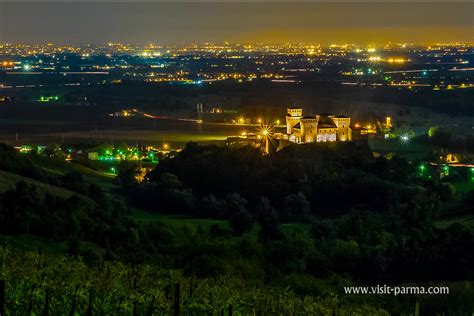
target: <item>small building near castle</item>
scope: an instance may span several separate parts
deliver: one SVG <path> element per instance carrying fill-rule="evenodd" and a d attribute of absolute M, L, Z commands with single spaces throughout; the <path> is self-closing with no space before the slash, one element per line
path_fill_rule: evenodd
<path fill-rule="evenodd" d="M 313 116 L 303 116 L 303 110 L 300 108 L 288 108 L 286 117 L 287 133 L 286 137 L 290 142 L 299 143 L 324 142 L 344 141 L 348 141 L 352 140 L 352 131 L 350 125 L 350 118 L 342 115 L 336 115 L 324 114 Z"/>

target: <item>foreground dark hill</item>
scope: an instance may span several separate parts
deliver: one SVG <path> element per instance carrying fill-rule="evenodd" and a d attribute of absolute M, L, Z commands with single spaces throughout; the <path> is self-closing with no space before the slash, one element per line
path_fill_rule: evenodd
<path fill-rule="evenodd" d="M 89 168 L 45 157 L 20 154 L 7 146 L 1 146 L 0 157 L 3 191 L 0 195 L 0 235 L 10 246 L 2 247 L 1 272 L 7 282 L 7 308 L 20 314 L 29 309 L 40 313 L 47 305 L 51 312 L 62 314 L 75 310 L 79 313 L 95 312 L 114 313 L 167 313 L 176 303 L 175 285 L 180 283 L 179 308 L 184 314 L 217 313 L 232 306 L 234 312 L 244 314 L 254 311 L 266 313 L 327 314 L 383 315 L 413 311 L 415 299 L 424 313 L 456 315 L 472 311 L 472 298 L 474 232 L 472 227 L 455 223 L 440 228 L 437 224 L 440 216 L 453 213 L 468 215 L 473 201 L 472 193 L 458 194 L 438 180 L 419 178 L 416 167 L 402 158 L 374 158 L 364 144 L 339 144 L 328 146 L 304 146 L 288 147 L 274 155 L 264 156 L 254 148 L 230 148 L 189 144 L 177 157 L 162 160 L 143 183 L 135 182 L 133 162 L 121 165 L 116 179 L 108 178 Z M 450 285 L 451 295 L 436 299 L 431 296 L 352 296 L 344 294 L 344 286 L 386 284 L 393 286 L 407 284 L 421 286 Z M 148 210 L 147 217 L 137 218 L 138 208 Z M 23 250 L 25 237 L 32 241 L 28 253 Z"/>

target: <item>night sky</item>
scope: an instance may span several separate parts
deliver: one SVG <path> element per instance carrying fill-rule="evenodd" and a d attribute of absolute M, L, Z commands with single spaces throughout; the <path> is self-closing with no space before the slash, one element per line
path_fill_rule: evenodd
<path fill-rule="evenodd" d="M 94 3 L 37 3 L 0 3 L 0 42 L 20 43 L 93 44 L 112 42 L 120 42 L 136 44 L 173 44 L 229 41 L 247 43 L 263 42 L 267 43 L 306 42 L 327 44 L 348 42 L 366 44 L 377 44 L 390 42 L 419 42 L 426 43 L 462 41 L 474 43 L 474 3 L 331 3 L 197 3 L 112 3 L 108 2 Z"/>

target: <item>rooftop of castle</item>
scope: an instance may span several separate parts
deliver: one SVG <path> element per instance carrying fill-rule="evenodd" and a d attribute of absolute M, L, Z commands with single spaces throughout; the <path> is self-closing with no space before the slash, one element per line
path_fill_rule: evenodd
<path fill-rule="evenodd" d="M 320 116 L 318 124 L 319 129 L 320 128 L 335 128 L 337 127 L 332 119 L 331 119 L 327 116 Z"/>

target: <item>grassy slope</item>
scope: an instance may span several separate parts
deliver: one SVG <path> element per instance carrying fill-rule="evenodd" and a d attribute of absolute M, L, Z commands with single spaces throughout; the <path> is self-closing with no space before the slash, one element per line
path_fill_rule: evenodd
<path fill-rule="evenodd" d="M 65 242 L 61 242 L 37 236 L 27 235 L 13 235 L 15 236 L 0 235 L 0 245 L 7 244 L 19 249 L 32 250 L 43 250 L 49 253 L 65 253 L 66 248 Z M 22 180 L 29 184 L 34 184 L 41 190 L 60 197 L 67 198 L 75 194 L 74 192 L 47 184 L 36 180 L 0 170 L 0 192 L 4 192 L 14 187 L 18 181 Z"/>
<path fill-rule="evenodd" d="M 14 187 L 18 181 L 22 180 L 29 184 L 33 184 L 40 188 L 40 189 L 50 193 L 54 195 L 62 197 L 67 198 L 71 196 L 75 193 L 66 189 L 50 185 L 33 179 L 15 174 L 3 171 L 0 170 L 0 192 L 4 192 Z"/>
<path fill-rule="evenodd" d="M 158 214 L 152 213 L 137 209 L 133 209 L 132 214 L 132 218 L 137 221 L 142 223 L 157 222 L 161 222 L 170 227 L 177 228 L 182 227 L 186 225 L 190 225 L 196 228 L 200 226 L 203 230 L 208 231 L 212 225 L 218 225 L 224 229 L 230 229 L 229 222 L 225 220 L 212 219 L 206 218 L 195 218 L 184 215 Z M 280 228 L 284 234 L 290 234 L 296 230 L 300 230 L 304 233 L 308 233 L 311 225 L 307 223 L 286 223 L 280 225 Z M 256 236 L 259 229 L 258 225 L 254 225 L 253 229 L 248 234 Z"/>
<path fill-rule="evenodd" d="M 66 174 L 70 172 L 77 172 L 82 173 L 84 177 L 86 182 L 93 183 L 100 186 L 107 191 L 112 191 L 118 187 L 113 182 L 113 175 L 100 172 L 81 165 L 64 161 L 58 161 L 58 160 L 40 156 L 32 155 L 31 154 L 30 158 L 37 166 L 41 168 L 46 172 L 52 175 L 57 176 L 61 176 Z"/>
<path fill-rule="evenodd" d="M 108 178 L 93 170 L 79 165 L 70 164 L 65 162 L 64 163 L 49 159 L 41 159 L 44 157 L 34 157 L 34 162 L 40 167 L 47 172 L 54 175 L 62 175 L 72 171 L 78 171 L 85 175 L 86 180 L 99 185 L 106 189 L 111 189 L 116 187 Z M 0 244 L 8 244 L 20 249 L 33 250 L 41 249 L 50 253 L 64 253 L 66 249 L 66 242 L 61 242 L 37 236 L 27 235 L 16 235 L 12 236 L 0 235 Z M 29 184 L 36 185 L 41 190 L 60 197 L 67 198 L 78 193 L 62 188 L 58 187 L 33 179 L 12 173 L 0 170 L 0 193 L 14 188 L 18 181 L 22 180 Z M 92 201 L 88 197 L 80 195 L 83 199 Z"/>
<path fill-rule="evenodd" d="M 167 225 L 175 227 L 187 225 L 200 226 L 206 230 L 210 229 L 211 226 L 215 224 L 219 225 L 223 228 L 229 228 L 228 222 L 222 220 L 199 218 L 193 218 L 188 216 L 182 215 L 158 214 L 151 213 L 138 209 L 134 209 L 132 213 L 133 219 L 139 222 L 144 223 L 159 221 Z"/>

